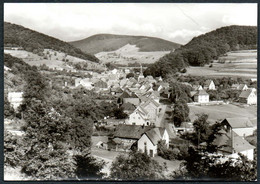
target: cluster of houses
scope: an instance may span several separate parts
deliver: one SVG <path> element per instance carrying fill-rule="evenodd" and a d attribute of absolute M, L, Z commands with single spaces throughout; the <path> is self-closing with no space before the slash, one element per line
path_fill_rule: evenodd
<path fill-rule="evenodd" d="M 210 101 L 209 96 L 209 95 L 207 92 L 207 90 L 216 90 L 216 87 L 213 81 L 214 80 L 206 80 L 206 81 L 203 86 L 199 85 L 193 85 L 193 86 L 187 83 L 183 83 L 192 87 L 192 91 L 190 93 L 192 98 L 194 102 L 203 103 L 207 103 Z M 252 105 L 256 105 L 257 103 L 257 92 L 255 88 L 247 88 L 249 87 L 245 84 L 233 84 L 231 87 L 231 89 L 235 90 L 239 90 L 241 92 L 239 96 L 239 102 L 245 104 Z"/>

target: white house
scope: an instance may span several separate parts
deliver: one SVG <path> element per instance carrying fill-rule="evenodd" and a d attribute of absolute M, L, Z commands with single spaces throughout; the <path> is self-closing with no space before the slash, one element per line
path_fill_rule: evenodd
<path fill-rule="evenodd" d="M 148 112 L 146 110 L 139 106 L 135 111 L 134 109 L 134 112 L 129 115 L 129 119 L 127 123 L 127 124 L 134 125 L 140 125 L 149 126 L 151 124 L 149 119 L 148 118 Z"/>
<path fill-rule="evenodd" d="M 83 79 L 79 78 L 78 78 L 76 79 L 75 80 L 75 87 L 77 87 L 81 85 L 85 88 L 89 90 L 93 89 L 94 87 L 94 83 L 88 78 Z"/>
<path fill-rule="evenodd" d="M 213 81 L 214 80 L 206 80 L 206 81 L 204 85 L 204 89 L 207 90 L 216 90 L 215 85 Z"/>
<path fill-rule="evenodd" d="M 209 94 L 204 90 L 198 90 L 196 94 L 194 96 L 194 100 L 195 102 L 204 103 L 208 103 L 209 101 Z"/>
<path fill-rule="evenodd" d="M 255 88 L 251 89 L 243 90 L 239 96 L 239 102 L 241 103 L 245 103 L 250 105 L 254 105 L 257 104 L 257 93 Z"/>
<path fill-rule="evenodd" d="M 234 131 L 230 131 L 226 132 L 225 130 L 222 130 L 218 133 L 220 133 L 213 142 L 214 145 L 217 146 L 217 153 L 220 154 L 225 155 L 232 158 L 237 158 L 239 157 L 238 153 L 240 153 L 247 157 L 248 159 L 253 160 L 254 158 L 254 151 L 255 147 L 249 143 L 244 139 L 236 133 Z"/>
<path fill-rule="evenodd" d="M 144 133 L 138 141 L 137 143 L 138 151 L 142 152 L 143 153 L 147 153 L 149 156 L 154 157 L 157 153 L 157 149 L 158 141 L 163 140 L 164 140 L 168 149 L 169 145 L 169 135 L 166 129 L 164 128 L 154 128 Z"/>
<path fill-rule="evenodd" d="M 221 123 L 224 127 L 224 131 L 225 130 L 229 132 L 232 130 L 237 134 L 243 137 L 253 135 L 253 133 L 255 129 L 252 123 L 249 119 L 244 117 L 239 117 L 241 118 L 228 118 L 224 119 Z"/>
<path fill-rule="evenodd" d="M 16 109 L 22 104 L 23 98 L 23 92 L 9 92 L 8 95 L 8 99 L 9 103 L 13 106 L 14 110 L 18 110 Z"/>

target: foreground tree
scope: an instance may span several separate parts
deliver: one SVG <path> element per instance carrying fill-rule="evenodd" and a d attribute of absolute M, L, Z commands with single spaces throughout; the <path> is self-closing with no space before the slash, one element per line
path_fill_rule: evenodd
<path fill-rule="evenodd" d="M 134 180 L 144 179 L 145 180 L 152 180 L 165 179 L 165 173 L 167 169 L 166 163 L 162 166 L 156 161 L 152 159 L 146 154 L 138 152 L 130 152 L 127 156 L 123 155 L 119 155 L 112 164 L 110 177 L 111 179 Z"/>
<path fill-rule="evenodd" d="M 252 161 L 247 159 L 247 158 L 240 154 L 238 159 L 234 159 L 223 156 L 217 155 L 211 155 L 206 152 L 189 148 L 189 156 L 185 160 L 184 164 L 182 164 L 178 170 L 174 171 L 171 175 L 173 179 L 198 180 L 211 180 L 234 181 L 255 181 L 257 178 L 257 164 L 256 160 Z"/>

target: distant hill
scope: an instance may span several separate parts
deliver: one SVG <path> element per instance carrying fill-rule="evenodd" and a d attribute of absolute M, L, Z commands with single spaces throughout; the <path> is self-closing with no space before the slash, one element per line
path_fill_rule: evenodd
<path fill-rule="evenodd" d="M 13 24 L 6 22 L 4 22 L 4 45 L 5 47 L 12 46 L 10 47 L 18 46 L 23 47 L 24 50 L 32 52 L 39 54 L 45 49 L 51 49 L 64 52 L 68 54 L 82 59 L 89 60 L 94 62 L 98 62 L 99 60 L 94 56 L 83 52 L 79 49 L 74 47 L 68 43 L 57 39 L 38 32 L 32 30 L 19 25 Z"/>
<path fill-rule="evenodd" d="M 202 35 L 193 38 L 190 42 L 183 46 L 177 49 L 173 52 L 166 55 L 159 59 L 159 61 L 147 68 L 144 74 L 146 75 L 161 76 L 166 76 L 167 73 L 180 71 L 184 68 L 190 65 L 193 66 L 203 66 L 208 63 L 212 62 L 214 59 L 218 59 L 218 57 L 230 51 L 242 50 L 253 49 L 257 48 L 257 26 L 226 26 L 228 27 L 223 27 Z"/>
<path fill-rule="evenodd" d="M 116 35 L 110 34 L 97 34 L 82 40 L 70 42 L 70 44 L 71 44 L 76 47 L 87 53 L 95 54 L 101 52 L 114 51 L 128 44 L 132 45 L 136 45 L 139 49 L 140 52 L 162 51 L 171 51 L 176 49 L 180 47 L 181 45 L 177 43 L 172 42 L 158 38 L 153 37 L 141 36 Z"/>

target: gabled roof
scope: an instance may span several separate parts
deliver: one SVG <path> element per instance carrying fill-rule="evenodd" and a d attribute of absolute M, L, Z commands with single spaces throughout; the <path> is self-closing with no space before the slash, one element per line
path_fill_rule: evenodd
<path fill-rule="evenodd" d="M 161 105 L 152 99 L 150 97 L 145 103 L 140 106 L 145 107 L 151 103 L 155 105 L 157 107 L 159 107 Z"/>
<path fill-rule="evenodd" d="M 111 88 L 111 92 L 123 93 L 122 92 L 124 91 L 119 87 L 115 87 L 117 88 Z M 122 96 L 122 95 L 121 94 L 121 96 Z"/>
<path fill-rule="evenodd" d="M 242 90 L 246 85 L 247 88 L 247 85 L 245 84 L 241 84 L 238 86 L 238 90 Z"/>
<path fill-rule="evenodd" d="M 209 86 L 211 82 L 214 82 L 212 80 L 208 79 L 207 81 L 206 79 L 204 86 Z"/>
<path fill-rule="evenodd" d="M 192 97 L 198 92 L 196 91 L 190 91 L 191 98 Z"/>
<path fill-rule="evenodd" d="M 204 90 L 198 90 L 196 94 L 194 94 L 199 96 L 200 95 L 210 95 Z"/>
<path fill-rule="evenodd" d="M 132 125 L 127 125 L 121 124 L 116 127 L 116 130 L 114 134 L 114 137 L 126 138 L 133 139 L 139 139 L 142 135 L 144 133 L 152 128 L 153 127 L 148 126 Z"/>
<path fill-rule="evenodd" d="M 136 106 L 128 102 L 123 104 L 122 105 L 121 107 L 125 110 L 131 110 L 129 111 L 134 110 L 136 109 Z"/>
<path fill-rule="evenodd" d="M 252 89 L 247 89 L 246 91 L 242 91 L 240 95 L 239 94 L 239 98 L 248 98 L 249 96 L 253 91 Z"/>
<path fill-rule="evenodd" d="M 218 146 L 220 150 L 230 153 L 232 153 L 232 138 L 231 133 L 227 132 L 225 132 L 220 135 L 219 134 L 213 142 L 214 145 Z M 237 134 L 233 131 L 233 147 L 234 151 L 239 152 L 245 151 L 248 150 L 256 148 L 253 146 L 244 139 Z"/>
<path fill-rule="evenodd" d="M 242 117 L 238 118 L 227 118 L 222 121 L 222 123 L 225 121 L 227 121 L 229 125 L 233 128 L 249 128 L 253 127 L 253 125 L 251 121 L 248 118 Z"/>
<path fill-rule="evenodd" d="M 147 135 L 147 136 L 151 141 L 154 145 L 157 145 L 158 141 L 162 139 L 164 131 L 165 131 L 165 128 L 154 128 L 144 133 Z"/>

